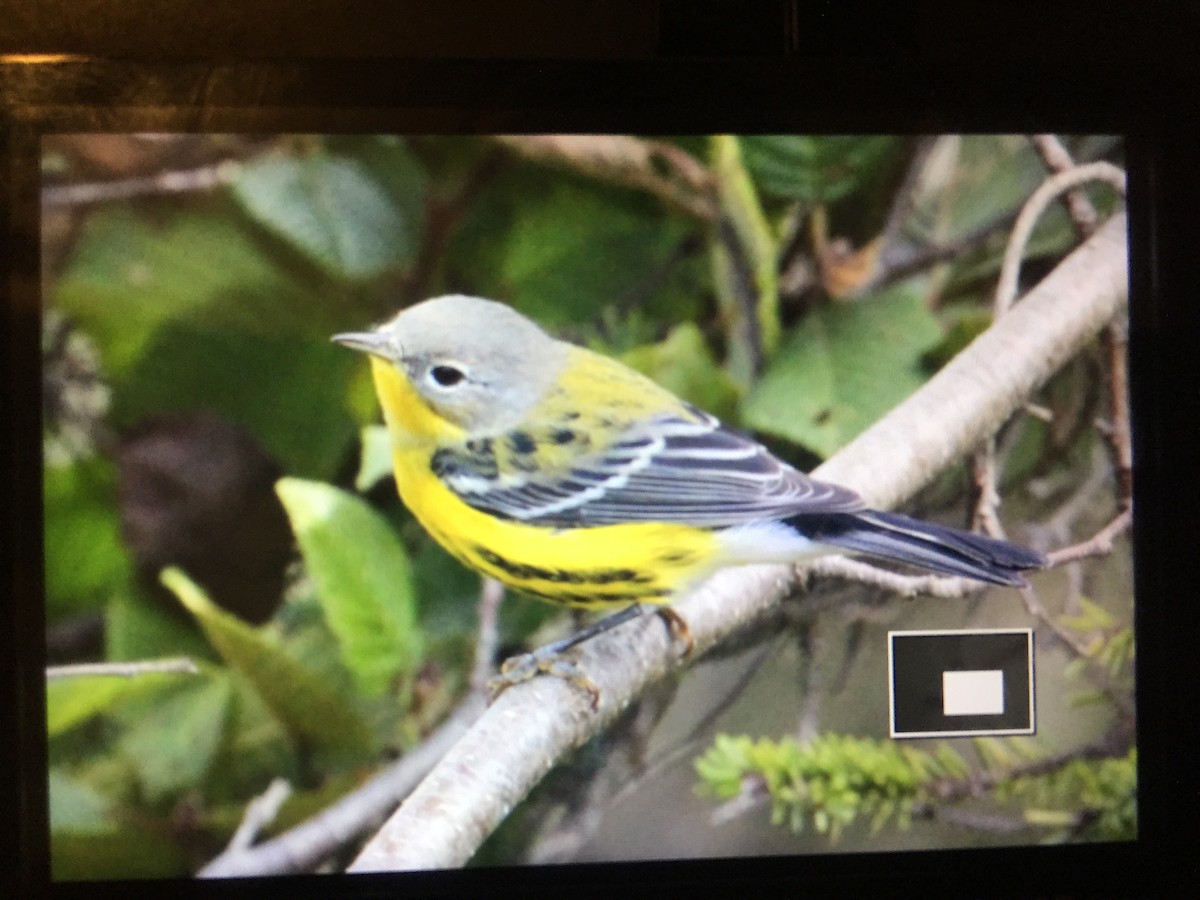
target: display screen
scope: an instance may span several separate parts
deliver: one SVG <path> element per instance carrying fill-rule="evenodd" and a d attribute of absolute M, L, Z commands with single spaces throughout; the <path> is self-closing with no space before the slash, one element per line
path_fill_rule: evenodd
<path fill-rule="evenodd" d="M 1138 833 L 1125 140 L 1109 134 L 804 134 L 795 129 L 747 134 L 49 132 L 39 139 L 47 768 L 52 879 L 63 882 L 832 855 L 1134 841 Z M 561 652 L 502 666 L 640 602 L 645 612 Z"/>

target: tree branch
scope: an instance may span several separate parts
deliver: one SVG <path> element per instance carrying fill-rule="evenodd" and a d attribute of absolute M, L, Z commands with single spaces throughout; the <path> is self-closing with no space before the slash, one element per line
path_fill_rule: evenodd
<path fill-rule="evenodd" d="M 311 871 L 359 835 L 365 822 L 378 822 L 395 807 L 467 731 L 470 724 L 478 718 L 485 705 L 484 696 L 473 690 L 447 719 L 414 750 L 379 772 L 361 787 L 345 795 L 318 814 L 281 835 L 248 848 L 227 850 L 206 864 L 196 875 L 201 878 L 251 877 Z"/>
<path fill-rule="evenodd" d="M 158 660 L 126 662 L 85 663 L 50 666 L 46 667 L 46 677 L 48 681 L 76 677 L 114 677 L 131 678 L 150 673 L 189 674 L 200 674 L 196 664 L 189 658 L 181 657 Z"/>
<path fill-rule="evenodd" d="M 667 142 L 623 135 L 585 135 L 542 134 L 538 135 L 497 135 L 492 140 L 531 161 L 560 167 L 611 183 L 643 190 L 659 198 L 663 203 L 703 222 L 714 222 L 718 215 L 714 179 L 709 169 L 681 148 Z"/>
<path fill-rule="evenodd" d="M 1127 297 L 1126 218 L 1116 214 L 1009 312 L 913 395 L 816 471 L 818 477 L 853 487 L 875 506 L 893 507 L 987 437 L 1122 309 Z M 601 692 L 597 709 L 591 706 L 590 697 L 561 678 L 538 677 L 505 691 L 414 791 L 350 866 L 349 872 L 370 872 L 458 867 L 465 863 L 505 816 L 559 760 L 608 725 L 643 689 L 678 666 L 678 648 L 659 617 L 645 616 L 577 648 L 576 661 Z M 794 581 L 793 566 L 759 565 L 720 572 L 674 606 L 690 627 L 695 658 L 758 617 L 767 614 Z"/>

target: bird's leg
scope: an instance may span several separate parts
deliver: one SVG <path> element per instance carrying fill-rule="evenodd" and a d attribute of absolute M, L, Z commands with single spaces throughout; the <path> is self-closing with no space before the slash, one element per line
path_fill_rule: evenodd
<path fill-rule="evenodd" d="M 562 656 L 567 650 L 636 618 L 648 610 L 645 606 L 635 603 L 616 613 L 593 623 L 566 638 L 541 647 L 536 650 L 507 659 L 501 666 L 499 674 L 490 681 L 488 687 L 493 700 L 509 687 L 530 679 L 541 672 L 566 679 L 589 694 L 593 710 L 599 706 L 600 689 L 581 671 L 576 663 Z M 686 640 L 686 653 L 691 651 L 692 642 L 687 623 L 669 607 L 662 606 L 655 610 L 664 620 L 673 638 Z"/>

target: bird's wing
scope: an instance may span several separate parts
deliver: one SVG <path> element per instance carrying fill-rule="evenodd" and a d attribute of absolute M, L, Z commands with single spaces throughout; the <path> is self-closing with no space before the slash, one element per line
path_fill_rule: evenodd
<path fill-rule="evenodd" d="M 550 470 L 497 463 L 490 443 L 482 458 L 476 441 L 474 454 L 443 455 L 433 463 L 435 470 L 458 496 L 472 507 L 513 520 L 559 528 L 655 521 L 675 522 L 706 528 L 718 528 L 804 513 L 849 512 L 864 509 L 864 502 L 851 490 L 817 481 L 775 458 L 761 445 L 722 426 L 716 418 L 697 412 L 694 419 L 666 416 L 633 424 L 601 450 L 576 456 L 570 463 Z M 502 447 L 512 443 L 501 438 L 495 443 Z"/>

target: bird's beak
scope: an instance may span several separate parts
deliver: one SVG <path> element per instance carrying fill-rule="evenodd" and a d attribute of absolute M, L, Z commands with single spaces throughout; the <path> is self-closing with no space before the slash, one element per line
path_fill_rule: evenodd
<path fill-rule="evenodd" d="M 392 358 L 390 342 L 386 336 L 377 332 L 362 332 L 360 333 L 343 333 L 332 336 L 331 340 L 335 342 L 356 350 L 384 358 Z"/>

